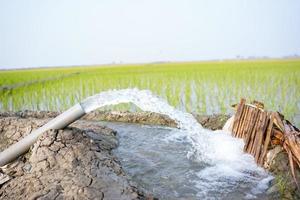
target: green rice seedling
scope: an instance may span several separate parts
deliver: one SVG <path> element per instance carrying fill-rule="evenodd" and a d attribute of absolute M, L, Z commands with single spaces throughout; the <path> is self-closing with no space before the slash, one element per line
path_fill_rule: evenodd
<path fill-rule="evenodd" d="M 147 89 L 167 100 L 171 105 L 189 112 L 196 112 L 202 114 L 225 113 L 231 113 L 230 104 L 236 103 L 243 97 L 251 100 L 255 99 L 264 102 L 266 107 L 270 110 L 277 110 L 283 113 L 287 118 L 299 126 L 300 109 L 298 105 L 300 105 L 300 60 L 256 60 L 234 61 L 194 62 L 147 64 L 104 66 L 94 66 L 35 69 L 22 70 L 0 71 L 0 111 L 10 110 L 15 111 L 27 109 L 34 110 L 47 110 L 62 111 L 89 96 L 107 90 L 129 88 Z M 131 105 L 114 106 L 113 109 L 134 109 Z"/>

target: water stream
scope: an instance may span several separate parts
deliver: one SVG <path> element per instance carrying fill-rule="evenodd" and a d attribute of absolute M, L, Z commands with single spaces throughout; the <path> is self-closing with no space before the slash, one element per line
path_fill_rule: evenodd
<path fill-rule="evenodd" d="M 126 170 L 134 177 L 138 177 L 139 182 L 154 193 L 164 198 L 170 197 L 170 199 L 178 198 L 205 199 L 234 199 L 232 197 L 249 199 L 261 196 L 271 178 L 264 170 L 258 167 L 250 155 L 243 153 L 243 140 L 234 138 L 230 134 L 223 131 L 212 131 L 204 129 L 194 118 L 191 114 L 178 110 L 171 106 L 164 100 L 153 94 L 149 90 L 128 89 L 103 92 L 88 98 L 82 104 L 85 111 L 88 112 L 104 106 L 120 104 L 121 103 L 133 103 L 141 109 L 145 111 L 149 111 L 167 115 L 178 123 L 178 129 L 171 129 L 148 127 L 130 129 L 133 125 L 126 124 L 120 127 L 117 126 L 113 127 L 119 131 L 120 142 L 120 146 L 117 153 L 120 157 Z"/>

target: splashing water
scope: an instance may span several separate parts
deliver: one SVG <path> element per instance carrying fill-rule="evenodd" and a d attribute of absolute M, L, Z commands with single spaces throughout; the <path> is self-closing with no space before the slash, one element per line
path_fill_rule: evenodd
<path fill-rule="evenodd" d="M 191 114 L 178 110 L 171 106 L 164 100 L 153 94 L 149 90 L 127 89 L 122 90 L 117 90 L 107 91 L 90 97 L 82 102 L 82 106 L 86 113 L 90 112 L 98 108 L 110 105 L 116 105 L 122 103 L 132 103 L 139 107 L 140 109 L 161 114 L 165 114 L 176 121 L 179 129 L 185 133 L 192 145 L 191 151 L 189 152 L 188 157 L 192 157 L 200 161 L 204 161 L 208 163 L 214 163 L 217 161 L 231 161 L 242 155 L 236 154 L 243 144 L 238 140 L 220 132 L 212 133 L 201 126 Z"/>
<path fill-rule="evenodd" d="M 116 105 L 122 103 L 133 103 L 141 109 L 145 111 L 156 112 L 154 113 L 164 114 L 175 120 L 178 124 L 178 128 L 187 133 L 188 133 L 187 137 L 191 142 L 193 147 L 192 151 L 188 154 L 189 157 L 195 154 L 198 154 L 197 158 L 201 160 L 210 160 L 207 155 L 204 159 L 202 152 L 208 148 L 208 144 L 206 131 L 202 127 L 191 114 L 178 110 L 171 106 L 164 100 L 153 94 L 148 90 L 128 89 L 121 90 L 114 90 L 105 92 L 92 96 L 88 98 L 83 102 L 82 101 L 82 106 L 86 113 L 90 112 L 98 108 L 110 105 Z"/>
<path fill-rule="evenodd" d="M 255 181 L 262 180 L 261 176 L 268 179 L 268 175 L 260 167 L 259 169 L 250 155 L 243 153 L 243 141 L 240 139 L 234 138 L 229 134 L 223 131 L 212 131 L 204 129 L 191 114 L 178 110 L 171 106 L 164 100 L 153 94 L 149 90 L 127 89 L 122 90 L 113 90 L 104 92 L 90 97 L 83 101 L 81 104 L 86 113 L 90 112 L 96 109 L 104 106 L 120 104 L 121 103 L 133 103 L 141 109 L 147 111 L 163 114 L 168 116 L 176 121 L 179 129 L 178 134 L 172 136 L 170 140 L 174 139 L 179 140 L 183 137 L 191 143 L 191 147 L 187 155 L 189 159 L 207 164 L 209 166 L 199 172 L 198 176 L 206 180 L 211 184 L 216 184 L 216 188 L 220 182 L 220 178 L 224 179 L 246 179 Z M 206 187 L 204 182 L 199 184 L 199 187 Z M 250 176 L 254 173 L 260 177 L 260 178 Z"/>

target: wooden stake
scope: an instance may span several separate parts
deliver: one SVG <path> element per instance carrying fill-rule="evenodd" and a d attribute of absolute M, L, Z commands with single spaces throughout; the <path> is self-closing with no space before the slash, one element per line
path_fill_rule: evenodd
<path fill-rule="evenodd" d="M 237 111 L 234 118 L 233 127 L 233 131 L 234 135 L 236 135 L 239 123 L 241 118 L 242 112 L 244 108 L 244 105 L 246 101 L 244 98 L 242 98 L 239 105 L 238 106 Z"/>
<path fill-rule="evenodd" d="M 277 112 L 275 112 L 274 115 L 274 123 L 278 128 L 280 131 L 284 132 L 284 125 L 281 117 L 284 115 L 282 115 Z"/>
<path fill-rule="evenodd" d="M 254 109 L 253 114 L 254 112 L 254 114 L 250 116 L 250 124 L 246 131 L 246 134 L 244 138 L 245 143 L 244 150 L 244 151 L 249 153 L 251 152 L 247 150 L 252 148 L 252 141 L 251 141 L 255 134 L 255 131 L 252 130 L 255 129 L 255 128 L 257 124 L 257 115 L 259 112 L 259 110 L 258 109 Z"/>
<path fill-rule="evenodd" d="M 259 122 L 259 116 L 261 115 L 261 111 L 258 109 L 256 109 L 256 115 L 254 119 L 254 124 L 253 128 L 248 131 L 251 131 L 250 138 L 250 144 L 248 150 L 247 148 L 247 152 L 253 155 L 254 156 L 256 144 L 258 140 L 259 136 L 257 130 L 258 126 L 260 125 Z"/>
<path fill-rule="evenodd" d="M 241 138 L 245 139 L 247 136 L 249 129 L 251 125 L 252 118 L 255 108 L 248 106 L 249 109 L 248 114 L 246 117 L 245 124 L 244 128 L 243 133 L 241 136 Z"/>
<path fill-rule="evenodd" d="M 262 166 L 267 152 L 270 140 L 272 130 L 273 126 L 274 117 L 273 113 L 271 113 L 269 122 L 266 134 L 265 141 L 263 146 L 263 150 L 261 156 L 259 160 L 259 164 Z"/>
<path fill-rule="evenodd" d="M 237 131 L 237 135 L 235 135 L 239 138 L 242 138 L 244 129 L 246 124 L 247 118 L 249 111 L 249 107 L 245 105 L 244 111 L 239 127 Z"/>
<path fill-rule="evenodd" d="M 268 118 L 267 120 L 267 114 L 266 112 L 262 112 L 260 116 L 259 125 L 257 132 L 257 137 L 258 135 L 257 142 L 256 144 L 255 142 L 255 150 L 254 155 L 256 163 L 258 163 L 261 153 L 262 145 L 264 137 L 265 130 Z"/>

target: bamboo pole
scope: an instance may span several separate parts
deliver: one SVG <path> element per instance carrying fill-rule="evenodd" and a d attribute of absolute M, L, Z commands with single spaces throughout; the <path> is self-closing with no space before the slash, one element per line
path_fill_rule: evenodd
<path fill-rule="evenodd" d="M 247 111 L 247 107 L 246 105 L 242 105 L 242 111 L 239 122 L 238 123 L 237 128 L 235 133 L 235 137 L 239 137 L 238 136 L 240 132 L 240 130 L 243 125 L 245 117 Z"/>
<path fill-rule="evenodd" d="M 263 150 L 261 156 L 259 160 L 259 163 L 262 167 L 264 161 L 265 155 L 266 155 L 270 140 L 272 129 L 273 127 L 274 115 L 275 114 L 271 113 L 269 122 L 266 134 L 265 141 L 263 146 Z"/>
<path fill-rule="evenodd" d="M 284 125 L 282 121 L 282 115 L 280 113 L 276 112 L 274 114 L 274 123 L 278 128 L 280 131 L 284 132 Z"/>
<path fill-rule="evenodd" d="M 248 131 L 251 125 L 251 122 L 253 114 L 255 108 L 248 106 L 248 113 L 245 119 L 245 124 L 243 132 L 242 130 L 242 135 L 240 137 L 244 139 L 246 136 L 247 138 Z"/>
<path fill-rule="evenodd" d="M 256 163 L 258 163 L 259 159 L 261 154 L 262 144 L 264 141 L 264 136 L 265 130 L 267 123 L 266 124 L 267 120 L 267 114 L 266 112 L 262 112 L 260 116 L 260 121 L 257 133 L 258 137 L 258 138 L 255 149 L 254 156 Z"/>
<path fill-rule="evenodd" d="M 239 137 L 238 136 L 240 132 L 241 127 L 242 127 L 245 116 L 247 110 L 247 106 L 244 104 L 243 104 L 241 109 L 241 113 L 240 118 L 238 122 L 237 129 L 236 127 L 235 137 Z"/>
<path fill-rule="evenodd" d="M 251 149 L 252 145 L 251 144 L 251 138 L 253 138 L 255 134 L 255 131 L 252 130 L 255 129 L 255 128 L 257 124 L 257 115 L 259 111 L 258 109 L 254 109 L 253 114 L 254 112 L 253 116 L 254 117 L 250 116 L 250 123 L 251 123 L 249 127 L 246 131 L 247 133 L 244 138 L 245 143 L 244 147 L 244 151 L 247 152 L 249 152 L 248 148 L 249 149 Z"/>
<path fill-rule="evenodd" d="M 242 114 L 243 114 L 244 105 L 246 101 L 243 97 L 240 101 L 239 105 L 238 106 L 237 111 L 235 115 L 233 126 L 233 131 L 234 135 L 236 135 L 240 122 Z"/>
<path fill-rule="evenodd" d="M 237 131 L 236 137 L 241 138 L 243 136 L 243 132 L 246 122 L 247 117 L 249 112 L 249 108 L 248 106 L 244 106 L 244 111 L 239 127 Z"/>
<path fill-rule="evenodd" d="M 255 124 L 253 124 L 253 128 L 249 130 L 251 134 L 249 134 L 250 136 L 250 140 L 247 150 L 247 152 L 253 155 L 254 157 L 254 152 L 255 152 L 254 150 L 259 137 L 258 133 L 257 135 L 257 130 L 260 124 L 259 125 L 260 114 L 261 116 L 261 111 L 258 109 L 256 109 L 256 113 L 254 114 L 256 114 L 254 120 L 256 121 L 252 122 Z"/>

